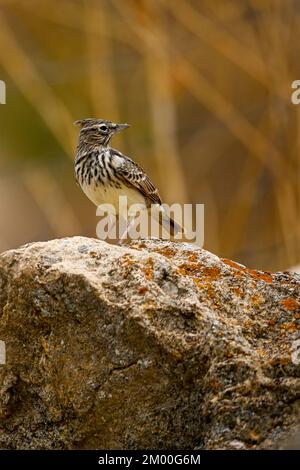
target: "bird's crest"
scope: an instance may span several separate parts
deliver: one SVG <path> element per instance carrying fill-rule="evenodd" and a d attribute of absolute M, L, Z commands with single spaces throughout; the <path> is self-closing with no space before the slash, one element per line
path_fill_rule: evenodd
<path fill-rule="evenodd" d="M 103 123 L 108 122 L 108 121 L 100 119 L 90 118 L 85 118 L 87 119 L 77 120 L 74 123 L 74 125 L 80 126 L 81 128 L 86 127 L 90 127 L 94 125 L 97 125 L 103 122 Z"/>

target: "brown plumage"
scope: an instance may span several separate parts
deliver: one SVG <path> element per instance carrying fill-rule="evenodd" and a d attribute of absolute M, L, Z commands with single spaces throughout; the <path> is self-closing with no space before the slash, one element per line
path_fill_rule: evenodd
<path fill-rule="evenodd" d="M 158 190 L 142 168 L 130 158 L 126 157 L 118 152 L 118 154 L 124 158 L 124 162 L 122 166 L 118 170 L 119 174 L 119 178 L 123 181 L 126 186 L 135 188 L 144 196 L 147 207 L 149 207 L 153 204 L 157 204 L 161 205 L 162 203 Z"/>

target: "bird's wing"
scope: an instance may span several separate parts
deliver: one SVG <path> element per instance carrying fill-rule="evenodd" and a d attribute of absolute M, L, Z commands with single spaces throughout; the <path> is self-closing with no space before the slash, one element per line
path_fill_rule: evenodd
<path fill-rule="evenodd" d="M 158 190 L 142 168 L 136 163 L 128 157 L 125 156 L 119 152 L 112 149 L 113 164 L 116 169 L 116 175 L 127 187 L 135 188 L 142 193 L 146 200 L 147 205 L 152 203 L 160 205 L 162 202 Z"/>

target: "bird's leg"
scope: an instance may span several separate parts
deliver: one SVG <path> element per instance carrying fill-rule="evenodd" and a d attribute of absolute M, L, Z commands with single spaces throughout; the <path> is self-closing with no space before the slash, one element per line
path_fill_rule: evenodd
<path fill-rule="evenodd" d="M 128 235 L 130 230 L 134 224 L 135 222 L 135 218 L 131 218 L 133 219 L 127 224 L 125 231 L 124 231 L 119 239 L 118 244 L 122 246 L 127 238 L 127 234 Z"/>
<path fill-rule="evenodd" d="M 114 219 L 109 229 L 108 235 L 108 239 L 116 240 L 116 232 L 117 220 L 115 216 Z"/>

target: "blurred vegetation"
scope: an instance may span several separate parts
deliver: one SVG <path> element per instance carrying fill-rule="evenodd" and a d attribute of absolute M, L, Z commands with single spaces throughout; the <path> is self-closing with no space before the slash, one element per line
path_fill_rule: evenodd
<path fill-rule="evenodd" d="M 0 0 L 0 78 L 7 83 L 7 105 L 0 105 L 0 251 L 29 241 L 81 234 L 95 237 L 96 218 L 95 209 L 74 183 L 73 162 L 78 130 L 72 124 L 76 118 L 97 117 L 132 123 L 132 127 L 114 140 L 113 145 L 130 155 L 146 169 L 158 186 L 165 202 L 205 203 L 205 248 L 218 254 L 263 269 L 282 269 L 299 263 L 299 218 L 300 188 L 299 183 L 300 107 L 291 103 L 291 82 L 300 78 L 299 51 L 300 3 L 295 0 Z"/>

